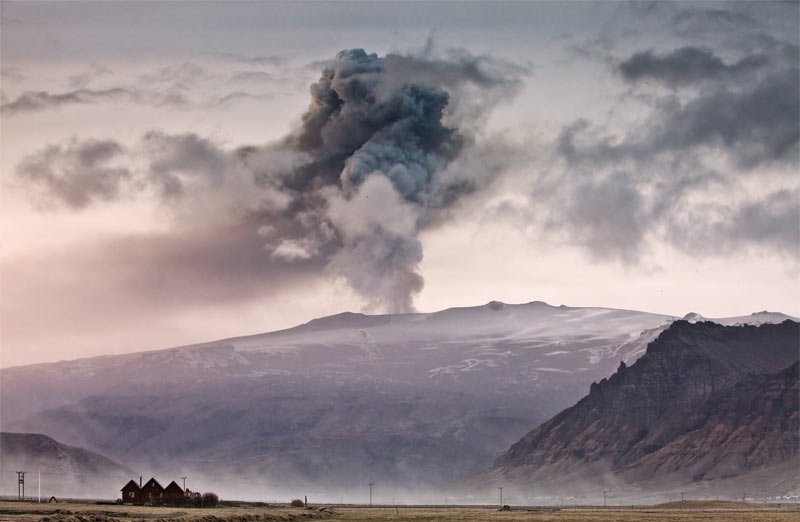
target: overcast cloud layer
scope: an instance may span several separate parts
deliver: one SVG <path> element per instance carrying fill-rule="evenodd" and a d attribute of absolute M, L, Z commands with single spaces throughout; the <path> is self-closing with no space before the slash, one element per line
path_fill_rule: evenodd
<path fill-rule="evenodd" d="M 151 41 L 163 41 L 167 62 L 156 58 L 149 46 L 136 46 L 121 19 L 136 22 L 149 16 L 142 6 L 103 7 L 95 14 L 118 26 L 118 56 L 136 57 L 135 62 L 115 59 L 79 15 L 98 8 L 83 4 L 40 10 L 41 5 L 5 4 L 2 64 L 3 184 L 18 227 L 9 234 L 13 252 L 3 255 L 4 361 L 48 359 L 59 331 L 99 341 L 129 330 L 132 316 L 163 325 L 176 318 L 249 310 L 254 302 L 268 315 L 282 300 L 300 304 L 284 323 L 232 323 L 239 331 L 198 327 L 201 335 L 237 334 L 308 320 L 306 309 L 334 313 L 353 306 L 371 312 L 409 312 L 421 301 L 451 305 L 476 304 L 485 290 L 536 279 L 564 283 L 565 294 L 581 296 L 586 305 L 606 293 L 586 282 L 584 293 L 566 293 L 570 282 L 583 276 L 551 269 L 580 251 L 586 267 L 625 283 L 634 272 L 668 284 L 671 263 L 723 266 L 738 273 L 754 259 L 767 259 L 778 280 L 793 281 L 800 242 L 800 90 L 796 3 L 468 5 L 456 20 L 445 4 L 423 5 L 432 27 L 395 5 L 357 8 L 350 20 L 329 13 L 330 27 L 321 25 L 327 6 L 293 7 L 281 15 L 264 5 L 264 25 L 286 16 L 287 29 L 272 27 L 259 46 L 247 41 L 246 20 L 260 18 L 253 5 L 218 13 L 210 4 L 192 15 L 217 20 L 214 44 L 192 37 L 178 44 L 164 31 L 170 23 L 179 28 L 181 6 L 165 6 Z M 667 310 L 647 293 L 634 308 L 679 314 L 695 308 L 690 304 L 726 285 L 687 289 L 678 301 L 688 309 Z M 786 285 L 757 294 L 753 307 L 789 302 Z M 70 46 L 85 58 L 59 68 L 43 64 Z M 508 238 L 500 260 L 476 243 L 492 243 L 475 234 Z M 61 43 L 52 49 L 29 38 L 45 28 Z M 414 35 L 417 46 L 388 49 L 384 40 Z M 284 51 L 268 39 L 293 26 Z M 41 236 L 46 227 L 65 231 L 51 246 Z M 327 45 L 308 35 L 360 34 L 360 39 L 331 37 Z M 324 287 L 331 301 L 318 308 L 311 294 Z M 426 288 L 458 288 L 459 293 L 433 295 Z M 457 284 L 446 277 L 474 267 Z M 42 320 L 55 330 L 45 336 L 36 330 Z M 180 334 L 155 338 L 178 345 Z M 519 294 L 540 297 L 521 283 Z"/>

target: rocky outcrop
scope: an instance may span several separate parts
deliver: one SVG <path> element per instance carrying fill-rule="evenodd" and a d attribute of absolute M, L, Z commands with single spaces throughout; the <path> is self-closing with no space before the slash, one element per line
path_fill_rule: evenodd
<path fill-rule="evenodd" d="M 512 482 L 534 484 L 574 481 L 603 481 L 681 483 L 728 478 L 798 458 L 798 416 L 800 391 L 798 387 L 798 323 L 789 321 L 774 325 L 728 327 L 708 322 L 693 324 L 678 320 L 649 345 L 646 354 L 629 368 L 623 362 L 615 374 L 592 385 L 588 396 L 526 435 L 495 462 L 494 466 L 474 479 L 473 484 Z"/>

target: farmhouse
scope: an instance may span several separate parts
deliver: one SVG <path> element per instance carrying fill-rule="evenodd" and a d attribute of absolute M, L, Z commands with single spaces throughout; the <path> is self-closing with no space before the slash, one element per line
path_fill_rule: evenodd
<path fill-rule="evenodd" d="M 141 487 L 134 480 L 130 480 L 122 489 L 122 503 L 127 504 L 142 505 L 143 503 L 141 492 Z"/>
<path fill-rule="evenodd" d="M 184 491 L 174 480 L 164 489 L 155 478 L 151 478 L 144 486 L 141 486 L 141 477 L 138 485 L 134 480 L 130 480 L 122 489 L 122 504 L 142 505 L 147 504 L 151 505 L 178 504 L 182 503 L 186 500 L 194 498 L 193 494 L 188 490 Z"/>
<path fill-rule="evenodd" d="M 182 488 L 173 480 L 163 491 L 163 503 L 168 504 L 177 504 L 181 503 L 185 500 L 187 496 Z"/>
<path fill-rule="evenodd" d="M 155 478 L 151 478 L 142 488 L 142 495 L 145 503 L 152 504 L 161 504 L 163 501 L 163 496 L 164 488 L 157 482 Z"/>

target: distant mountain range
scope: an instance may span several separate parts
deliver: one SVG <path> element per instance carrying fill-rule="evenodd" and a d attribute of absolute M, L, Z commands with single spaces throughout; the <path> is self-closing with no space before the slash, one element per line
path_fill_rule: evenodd
<path fill-rule="evenodd" d="M 15 433 L 1 432 L 0 437 L 0 461 L 3 469 L 2 478 L 2 489 L 5 495 L 18 493 L 16 471 L 25 471 L 26 497 L 35 497 L 39 491 L 40 481 L 45 500 L 51 496 L 91 496 L 85 493 L 97 489 L 97 484 L 108 483 L 113 487 L 119 484 L 118 490 L 128 480 L 134 477 L 132 471 L 120 464 L 100 454 L 77 447 L 65 445 L 46 435 L 31 433 Z"/>
<path fill-rule="evenodd" d="M 496 460 L 492 468 L 467 481 L 468 487 L 490 489 L 505 484 L 509 496 L 526 492 L 588 494 L 602 498 L 602 490 L 615 490 L 618 494 L 647 496 L 648 492 L 689 491 L 696 495 L 742 494 L 783 495 L 800 493 L 800 383 L 798 372 L 800 329 L 797 322 L 789 321 L 758 326 L 723 326 L 710 322 L 676 321 L 648 346 L 646 354 L 628 368 L 623 362 L 611 377 L 592 384 L 590 394 L 529 433 Z"/>
<path fill-rule="evenodd" d="M 528 431 L 581 398 L 592 383 L 608 376 L 623 362 L 631 365 L 676 317 L 624 310 L 554 306 L 538 301 L 519 305 L 492 302 L 478 307 L 454 308 L 434 313 L 373 316 L 347 313 L 315 320 L 292 329 L 164 350 L 9 368 L 0 371 L 3 429 L 51 434 L 64 442 L 90 448 L 137 467 L 136 475 L 166 474 L 195 476 L 197 487 L 258 498 L 307 491 L 317 498 L 339 498 L 341 493 L 374 481 L 386 488 L 418 489 L 462 479 L 490 466 L 494 459 Z M 714 320 L 722 324 L 777 323 L 788 316 L 764 312 L 749 316 Z"/>

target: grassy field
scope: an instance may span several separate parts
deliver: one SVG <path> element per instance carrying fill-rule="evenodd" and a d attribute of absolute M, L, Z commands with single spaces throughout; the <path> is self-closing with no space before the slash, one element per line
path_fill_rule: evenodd
<path fill-rule="evenodd" d="M 478 522 L 552 521 L 557 522 L 574 521 L 578 522 L 693 521 L 800 521 L 800 509 L 774 506 L 752 505 L 730 502 L 687 502 L 657 506 L 621 509 L 579 508 L 517 508 L 510 511 L 500 511 L 490 508 L 464 507 L 382 507 L 368 508 L 364 507 L 302 508 L 255 506 L 239 506 L 199 509 L 103 505 L 75 503 L 43 504 L 16 502 L 0 502 L 0 520 L 12 522 L 214 522 L 299 521 L 303 520 L 453 522 L 457 521 Z"/>

